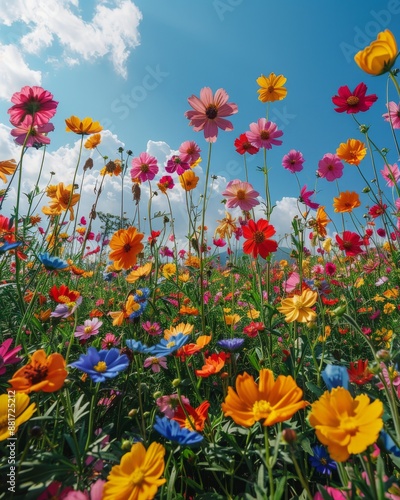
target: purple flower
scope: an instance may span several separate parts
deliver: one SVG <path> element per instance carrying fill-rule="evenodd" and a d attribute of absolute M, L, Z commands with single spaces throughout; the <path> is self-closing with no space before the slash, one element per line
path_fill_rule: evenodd
<path fill-rule="evenodd" d="M 80 304 L 81 304 L 82 300 L 82 296 L 79 296 L 76 300 L 75 302 L 66 303 L 60 304 L 57 305 L 55 309 L 50 315 L 51 317 L 66 318 L 72 315 Z"/>
<path fill-rule="evenodd" d="M 216 343 L 220 346 L 224 349 L 225 349 L 229 351 L 234 351 L 238 349 L 243 346 L 244 340 L 245 339 L 239 338 L 234 338 L 230 339 L 226 339 L 220 340 Z"/>

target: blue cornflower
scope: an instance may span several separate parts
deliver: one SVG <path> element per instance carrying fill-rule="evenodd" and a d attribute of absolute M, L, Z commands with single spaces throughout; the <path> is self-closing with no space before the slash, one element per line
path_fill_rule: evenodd
<path fill-rule="evenodd" d="M 167 439 L 171 441 L 176 442 L 180 445 L 185 445 L 190 446 L 199 444 L 204 439 L 202 435 L 198 432 L 192 431 L 186 428 L 181 428 L 178 422 L 174 420 L 169 419 L 166 417 L 162 417 L 156 416 L 156 422 L 154 425 L 154 429 Z"/>
<path fill-rule="evenodd" d="M 318 445 L 313 446 L 313 456 L 310 456 L 309 459 L 311 466 L 315 468 L 319 473 L 331 475 L 330 474 L 338 468 L 336 462 L 331 459 L 328 453 L 324 446 Z"/>
<path fill-rule="evenodd" d="M 124 354 L 120 355 L 119 350 L 115 348 L 108 350 L 102 350 L 98 351 L 93 347 L 89 347 L 88 351 L 86 355 L 81 355 L 78 361 L 74 362 L 70 366 L 77 368 L 86 373 L 87 373 L 94 382 L 103 382 L 109 379 L 116 377 L 119 373 L 127 368 L 129 364 L 129 358 Z"/>
<path fill-rule="evenodd" d="M 389 434 L 382 430 L 379 435 L 378 441 L 378 445 L 380 448 L 383 447 L 385 451 L 386 451 L 390 454 L 392 454 L 397 457 L 400 457 L 400 450 L 399 448 Z"/>
<path fill-rule="evenodd" d="M 38 258 L 47 270 L 52 271 L 57 270 L 61 270 L 66 268 L 70 266 L 69 265 L 66 261 L 54 256 L 52 256 L 47 252 L 38 255 Z"/>
<path fill-rule="evenodd" d="M 182 333 L 178 333 L 177 335 L 173 335 L 168 339 L 163 339 L 156 345 L 151 347 L 149 352 L 154 356 L 158 357 L 167 356 L 171 354 L 176 351 L 184 345 L 189 341 L 189 336 Z"/>
<path fill-rule="evenodd" d="M 347 368 L 340 366 L 328 364 L 325 368 L 321 374 L 324 381 L 329 391 L 337 387 L 344 387 L 347 391 L 349 383 L 349 376 Z"/>
<path fill-rule="evenodd" d="M 142 315 L 147 305 L 147 301 L 137 302 L 135 300 L 135 306 L 137 306 L 137 309 L 132 312 L 129 316 L 129 320 L 132 320 Z"/>
<path fill-rule="evenodd" d="M 135 352 L 144 353 L 148 354 L 151 350 L 152 349 L 143 344 L 139 341 L 133 339 L 129 339 L 125 341 L 128 348 Z"/>
<path fill-rule="evenodd" d="M 4 253 L 8 251 L 18 247 L 18 246 L 22 245 L 22 242 L 14 242 L 0 241 L 0 254 Z"/>
<path fill-rule="evenodd" d="M 238 349 L 243 346 L 244 340 L 245 339 L 237 338 L 234 338 L 230 339 L 226 339 L 220 340 L 216 343 L 224 349 L 228 350 L 229 351 L 234 351 Z"/>

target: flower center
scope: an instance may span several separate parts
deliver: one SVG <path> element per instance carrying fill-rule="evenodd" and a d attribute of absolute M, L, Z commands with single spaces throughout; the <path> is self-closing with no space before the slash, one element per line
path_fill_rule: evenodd
<path fill-rule="evenodd" d="M 98 372 L 102 373 L 106 371 L 107 371 L 107 365 L 104 361 L 100 361 L 92 368 L 97 372 Z"/>
<path fill-rule="evenodd" d="M 49 367 L 38 364 L 32 365 L 31 364 L 26 366 L 24 370 L 24 374 L 25 378 L 29 379 L 32 385 L 36 384 L 46 379 L 48 372 L 48 368 Z"/>
<path fill-rule="evenodd" d="M 354 417 L 348 417 L 342 420 L 340 427 L 342 427 L 340 428 L 346 431 L 353 436 L 355 435 L 358 430 L 358 426 L 356 422 L 355 421 Z"/>
<path fill-rule="evenodd" d="M 344 241 L 343 243 L 343 247 L 346 249 L 350 249 L 352 247 L 352 243 L 349 241 Z"/>
<path fill-rule="evenodd" d="M 92 327 L 90 326 L 86 326 L 84 329 L 84 333 L 87 334 L 92 332 Z"/>
<path fill-rule="evenodd" d="M 144 164 L 146 163 L 142 164 L 141 163 L 140 169 L 142 173 L 147 173 L 149 171 L 149 167 L 148 164 Z"/>
<path fill-rule="evenodd" d="M 265 236 L 263 232 L 261 231 L 256 231 L 254 234 L 254 241 L 258 244 L 259 244 L 265 241 Z"/>
<path fill-rule="evenodd" d="M 128 253 L 131 249 L 132 248 L 129 243 L 127 243 L 123 246 L 123 250 Z"/>
<path fill-rule="evenodd" d="M 166 347 L 169 348 L 171 348 L 175 346 L 175 344 L 176 346 L 175 341 L 170 341 L 172 342 L 167 343 Z"/>
<path fill-rule="evenodd" d="M 58 302 L 61 303 L 68 303 L 70 302 L 70 298 L 69 297 L 64 295 L 60 295 L 59 297 L 58 295 Z"/>
<path fill-rule="evenodd" d="M 135 486 L 140 485 L 143 481 L 145 477 L 144 473 L 143 472 L 139 467 L 138 469 L 134 470 L 130 477 L 130 482 Z"/>
<path fill-rule="evenodd" d="M 359 102 L 359 98 L 356 96 L 349 96 L 346 101 L 349 106 L 356 106 Z"/>
<path fill-rule="evenodd" d="M 237 198 L 237 199 L 242 200 L 244 200 L 246 196 L 246 194 L 245 190 L 241 189 L 239 189 L 236 194 Z"/>
<path fill-rule="evenodd" d="M 299 296 L 294 296 L 293 299 L 293 306 L 298 310 L 303 308 L 303 301 L 301 297 Z"/>
<path fill-rule="evenodd" d="M 264 140 L 268 140 L 270 137 L 270 133 L 268 131 L 264 130 L 262 130 L 260 134 L 261 139 Z"/>
<path fill-rule="evenodd" d="M 205 112 L 207 118 L 211 119 L 211 120 L 216 118 L 218 114 L 218 109 L 216 105 L 214 104 L 212 104 L 208 106 Z"/>
<path fill-rule="evenodd" d="M 269 93 L 273 93 L 275 90 L 274 86 L 270 85 L 267 90 L 268 90 Z"/>
<path fill-rule="evenodd" d="M 268 402 L 264 400 L 259 400 L 261 401 L 256 401 L 253 406 L 253 413 L 255 420 L 259 420 L 263 418 L 267 418 L 268 416 L 271 412 L 272 408 L 269 402 Z"/>

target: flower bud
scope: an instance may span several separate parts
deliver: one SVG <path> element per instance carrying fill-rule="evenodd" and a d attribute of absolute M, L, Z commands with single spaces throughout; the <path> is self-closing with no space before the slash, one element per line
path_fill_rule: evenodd
<path fill-rule="evenodd" d="M 133 409 L 129 411 L 128 416 L 131 418 L 135 417 L 137 415 L 138 411 L 137 409 Z"/>
<path fill-rule="evenodd" d="M 285 442 L 290 445 L 297 441 L 297 434 L 295 430 L 291 429 L 284 429 L 282 433 L 282 437 Z"/>
<path fill-rule="evenodd" d="M 172 381 L 172 386 L 176 388 L 177 387 L 181 384 L 181 379 L 179 378 L 177 378 Z"/>
<path fill-rule="evenodd" d="M 121 442 L 121 449 L 124 451 L 130 451 L 132 446 L 132 443 L 128 440 L 126 439 Z"/>

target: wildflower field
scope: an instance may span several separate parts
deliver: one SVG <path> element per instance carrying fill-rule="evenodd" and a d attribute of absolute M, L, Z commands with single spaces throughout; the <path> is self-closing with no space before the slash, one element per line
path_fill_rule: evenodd
<path fill-rule="evenodd" d="M 317 174 L 319 184 L 337 182 L 350 168 L 359 172 L 363 193 L 349 189 L 322 201 L 317 191 L 302 185 L 303 154 L 293 149 L 282 150 L 281 174 L 298 177 L 302 215 L 292 220 L 291 246 L 286 259 L 276 258 L 282 246 L 270 221 L 274 206 L 269 187 L 268 151 L 283 146 L 284 134 L 268 116 L 274 102 L 286 99 L 286 77 L 272 73 L 257 79 L 259 98 L 267 112 L 234 137 L 232 146 L 244 161 L 245 177 L 228 182 L 222 194 L 226 212 L 212 235 L 205 225 L 209 198 L 212 194 L 212 151 L 218 147 L 218 135 L 234 130 L 230 117 L 239 112 L 240 104 L 232 103 L 225 89 L 202 88 L 199 94 L 188 97 L 187 121 L 198 135 L 198 141 L 185 140 L 163 166 L 147 152 L 137 154 L 120 147 L 114 159 L 104 158 L 91 213 L 79 213 L 86 171 L 97 167 L 89 155 L 94 150 L 101 152 L 102 124 L 95 120 L 73 116 L 65 120 L 66 131 L 81 137 L 74 177 L 56 185 L 42 185 L 40 170 L 34 191 L 26 195 L 21 190 L 28 147 L 41 157 L 43 170 L 58 103 L 51 92 L 35 85 L 14 93 L 8 112 L 14 139 L 20 146 L 20 158 L 0 160 L 1 206 L 12 185 L 18 192 L 13 213 L 0 213 L 0 407 L 1 499 L 178 499 L 400 499 L 400 392 L 399 355 L 400 172 L 399 168 L 400 90 L 395 62 L 399 52 L 393 34 L 387 29 L 356 55 L 355 62 L 366 74 L 382 79 L 382 95 L 369 94 L 364 81 L 353 89 L 344 84 L 326 105 L 355 123 L 357 134 L 319 159 Z M 109 175 L 131 186 L 136 210 L 132 220 L 124 216 L 122 197 L 120 215 L 103 212 L 102 183 Z M 172 189 L 185 191 L 187 236 L 184 246 L 175 236 L 176 208 L 168 196 Z M 388 110 L 371 128 L 360 119 L 379 99 Z M 257 187 L 249 183 L 246 158 L 257 154 L 260 167 Z M 165 197 L 170 211 L 161 216 L 152 209 L 153 196 Z M 374 143 L 374 127 L 387 129 L 387 144 Z M 198 191 L 200 161 L 204 172 L 204 193 Z M 146 214 L 149 232 L 141 230 L 142 214 Z M 141 198 L 143 185 L 149 189 L 149 202 Z M 29 210 L 22 209 L 22 196 L 28 196 Z M 79 172 L 83 183 L 75 183 Z"/>

